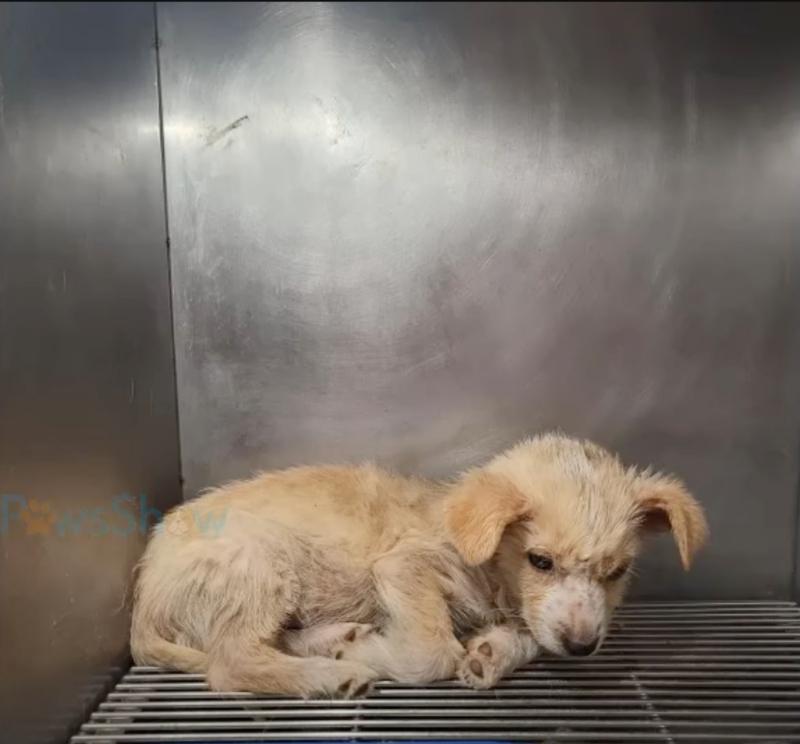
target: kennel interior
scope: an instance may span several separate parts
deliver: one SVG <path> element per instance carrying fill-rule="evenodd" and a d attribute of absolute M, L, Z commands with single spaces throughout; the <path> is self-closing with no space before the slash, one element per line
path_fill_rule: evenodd
<path fill-rule="evenodd" d="M 0 5 L 0 676 L 3 744 L 179 742 L 357 739 L 474 739 L 542 741 L 800 741 L 800 613 L 797 607 L 798 466 L 800 410 L 800 52 L 797 7 L 763 4 L 109 3 L 8 3 Z M 130 666 L 124 597 L 148 528 L 164 510 L 212 483 L 289 463 L 370 458 L 405 471 L 445 477 L 530 433 L 556 427 L 601 441 L 631 460 L 680 473 L 708 510 L 713 538 L 692 573 L 683 575 L 668 539 L 655 541 L 642 563 L 635 589 L 601 655 L 582 662 L 541 659 L 488 693 L 444 683 L 421 689 L 383 683 L 366 700 L 321 702 L 210 693 L 201 678 Z"/>

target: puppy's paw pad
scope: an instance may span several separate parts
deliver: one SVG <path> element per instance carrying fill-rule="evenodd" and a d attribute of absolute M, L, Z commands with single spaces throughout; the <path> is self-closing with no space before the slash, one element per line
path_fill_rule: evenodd
<path fill-rule="evenodd" d="M 485 641 L 477 647 L 477 652 L 483 656 L 487 658 L 492 658 L 493 654 L 493 650 L 491 644 L 487 641 Z"/>
<path fill-rule="evenodd" d="M 478 647 L 468 652 L 460 664 L 458 671 L 458 676 L 465 685 L 474 689 L 486 689 L 495 685 L 501 677 L 501 671 L 496 665 L 489 654 L 482 653 Z"/>
<path fill-rule="evenodd" d="M 310 649 L 313 654 L 341 659 L 345 647 L 362 639 L 373 633 L 375 629 L 373 625 L 360 623 L 340 623 L 327 629 L 316 637 Z"/>
<path fill-rule="evenodd" d="M 330 657 L 336 660 L 348 660 L 348 653 L 352 648 L 354 642 L 342 642 L 337 644 L 330 649 Z"/>
<path fill-rule="evenodd" d="M 373 683 L 376 678 L 375 673 L 370 669 L 361 665 L 353 664 L 347 664 L 344 670 L 344 679 L 338 684 L 333 692 L 333 697 L 343 698 L 347 699 L 357 697 L 363 697 L 371 692 Z"/>
<path fill-rule="evenodd" d="M 376 631 L 372 625 L 352 623 L 352 627 L 343 634 L 340 641 L 331 646 L 328 655 L 337 660 L 348 659 L 349 653 L 354 646 Z"/>
<path fill-rule="evenodd" d="M 357 641 L 374 632 L 374 626 L 370 624 L 356 623 L 349 623 L 350 627 L 344 635 L 342 639 L 342 643 L 352 643 Z"/>

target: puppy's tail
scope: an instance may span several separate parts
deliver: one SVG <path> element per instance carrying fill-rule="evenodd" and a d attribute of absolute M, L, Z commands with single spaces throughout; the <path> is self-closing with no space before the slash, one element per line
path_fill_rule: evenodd
<path fill-rule="evenodd" d="M 189 673 L 206 673 L 208 666 L 208 659 L 206 654 L 199 650 L 170 641 L 161 637 L 154 631 L 137 632 L 135 626 L 131 636 L 131 650 L 135 663 L 141 665 L 151 665 Z"/>

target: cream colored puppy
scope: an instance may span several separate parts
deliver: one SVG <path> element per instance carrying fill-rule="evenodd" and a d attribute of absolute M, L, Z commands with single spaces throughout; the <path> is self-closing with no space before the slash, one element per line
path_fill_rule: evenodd
<path fill-rule="evenodd" d="M 449 485 L 404 478 L 373 467 L 305 467 L 261 475 L 251 480 L 229 484 L 173 510 L 152 537 L 139 567 L 132 627 L 132 652 L 137 662 L 204 674 L 214 690 L 359 696 L 379 677 L 420 684 L 457 675 L 469 686 L 483 689 L 535 656 L 540 647 L 559 655 L 588 655 L 598 648 L 608 629 L 611 613 L 620 601 L 644 531 L 671 528 L 686 569 L 708 532 L 702 509 L 677 479 L 624 467 L 615 456 L 589 442 L 549 434 L 524 442 Z"/>

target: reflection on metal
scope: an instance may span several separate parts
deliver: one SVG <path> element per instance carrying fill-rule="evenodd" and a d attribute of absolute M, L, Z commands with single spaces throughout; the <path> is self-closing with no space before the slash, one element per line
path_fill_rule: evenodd
<path fill-rule="evenodd" d="M 300 462 L 373 459 L 408 470 L 446 476 L 530 433 L 554 426 L 595 438 L 632 459 L 683 474 L 709 510 L 714 540 L 694 574 L 684 578 L 666 540 L 641 568 L 640 592 L 660 596 L 787 596 L 791 582 L 797 468 L 800 175 L 797 10 L 790 6 L 346 3 L 170 4 L 159 5 L 182 437 L 187 492 L 259 469 Z"/>
<path fill-rule="evenodd" d="M 155 81 L 153 6 L 149 4 L 11 3 L 0 5 L 0 660 L 0 740 L 17 744 L 61 743 L 127 665 L 128 614 L 123 602 L 132 567 L 145 541 L 135 508 L 143 494 L 149 508 L 162 510 L 179 499 L 176 416 Z"/>

